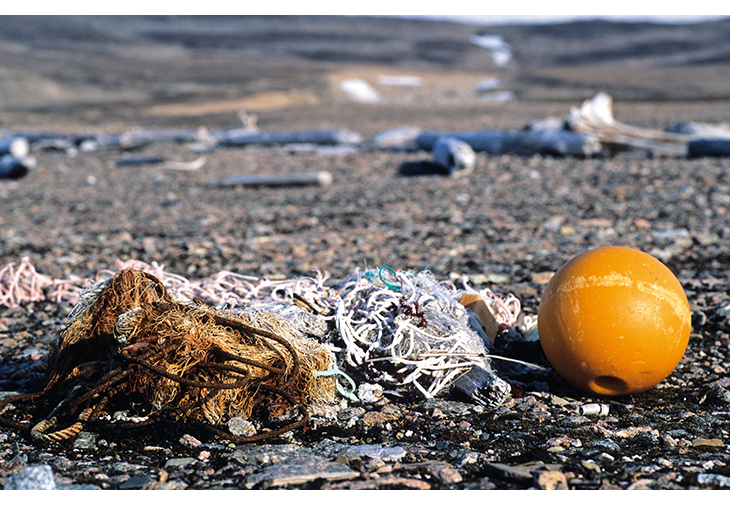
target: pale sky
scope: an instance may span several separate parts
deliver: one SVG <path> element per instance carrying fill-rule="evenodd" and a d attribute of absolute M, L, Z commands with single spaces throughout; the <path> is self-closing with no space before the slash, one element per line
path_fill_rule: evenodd
<path fill-rule="evenodd" d="M 182 2 L 170 0 L 126 0 L 122 2 L 103 2 L 87 0 L 67 0 L 63 2 L 44 0 L 33 2 L 12 2 L 4 7 L 3 14 L 89 14 L 93 15 L 116 14 L 142 15 L 175 14 L 201 15 L 216 14 L 280 14 L 303 15 L 325 14 L 348 15 L 415 15 L 481 18 L 491 18 L 489 22 L 515 14 L 525 20 L 537 20 L 552 16 L 563 18 L 587 17 L 643 16 L 662 17 L 678 15 L 689 16 L 722 16 L 730 16 L 730 8 L 720 8 L 725 3 L 714 0 L 693 0 L 689 2 L 664 2 L 633 0 L 613 0 L 609 3 L 565 0 L 522 0 L 518 2 L 455 0 L 428 3 L 421 0 L 352 0 L 348 1 L 316 0 L 269 0 L 265 2 L 232 2 L 228 0 L 207 0 L 203 2 Z"/>

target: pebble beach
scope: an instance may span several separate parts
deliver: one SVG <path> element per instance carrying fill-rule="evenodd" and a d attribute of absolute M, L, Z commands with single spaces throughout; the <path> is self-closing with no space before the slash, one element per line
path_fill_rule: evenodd
<path fill-rule="evenodd" d="M 309 425 L 262 443 L 238 444 L 172 424 L 137 431 L 85 429 L 73 439 L 48 445 L 6 427 L 0 428 L 0 484 L 6 489 L 43 484 L 60 489 L 592 489 L 730 489 L 730 283 L 727 264 L 730 257 L 730 162 L 727 157 L 656 156 L 638 149 L 587 157 L 477 153 L 472 172 L 457 176 L 409 170 L 432 163 L 428 151 L 374 148 L 369 141 L 379 133 L 409 126 L 426 131 L 519 130 L 536 121 L 563 116 L 599 89 L 562 99 L 493 101 L 463 99 L 457 90 L 427 102 L 416 89 L 378 103 L 359 103 L 336 94 L 329 102 L 295 104 L 256 111 L 260 131 L 345 128 L 364 140 L 343 146 L 282 145 L 234 147 L 202 146 L 192 142 L 153 142 L 129 148 L 38 143 L 30 150 L 35 164 L 24 178 L 0 180 L 0 267 L 25 261 L 46 278 L 82 283 L 133 259 L 194 281 L 227 271 L 273 281 L 320 276 L 331 286 L 355 273 L 384 267 L 411 272 L 430 271 L 437 280 L 518 297 L 523 317 L 535 316 L 547 281 L 568 259 L 592 248 L 615 245 L 637 248 L 662 261 L 677 276 L 689 300 L 693 320 L 689 345 L 676 370 L 647 392 L 617 397 L 594 397 L 569 385 L 550 366 L 537 341 L 521 338 L 518 325 L 495 340 L 492 353 L 545 366 L 541 372 L 493 360 L 494 373 L 511 383 L 511 397 L 494 409 L 448 395 L 428 399 L 384 394 L 366 399 L 309 405 Z M 139 111 L 171 105 L 163 99 L 140 108 L 116 106 L 11 110 L 0 116 L 5 132 L 53 132 L 59 137 L 102 132 L 110 135 L 145 130 L 233 129 L 242 126 L 235 112 L 206 113 L 198 116 L 144 115 Z M 17 373 L 45 356 L 72 309 L 74 302 L 42 299 L 14 304 L 8 296 L 0 309 L 0 389 L 4 394 L 39 384 Z M 628 100 L 614 94 L 614 115 L 621 123 L 662 130 L 684 122 L 727 123 L 730 99 L 721 93 L 710 98 Z M 215 184 L 233 176 L 273 175 L 329 173 L 326 183 L 293 186 Z M 151 161 L 124 165 L 118 161 L 132 157 Z"/>

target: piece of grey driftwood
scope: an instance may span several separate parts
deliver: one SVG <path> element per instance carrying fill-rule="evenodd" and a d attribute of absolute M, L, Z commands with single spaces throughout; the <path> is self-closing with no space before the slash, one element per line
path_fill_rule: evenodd
<path fill-rule="evenodd" d="M 368 143 L 368 147 L 374 149 L 396 151 L 413 151 L 418 149 L 417 140 L 418 136 L 421 132 L 420 128 L 412 126 L 404 126 L 381 132 L 372 137 Z"/>
<path fill-rule="evenodd" d="M 35 158 L 29 157 L 20 157 L 9 154 L 0 157 L 0 179 L 19 179 L 27 175 L 31 169 L 35 167 Z"/>
<path fill-rule="evenodd" d="M 120 158 L 115 161 L 115 166 L 119 167 L 144 165 L 151 164 L 160 164 L 165 162 L 165 158 L 161 157 L 153 156 L 140 156 L 138 157 L 126 157 Z"/>
<path fill-rule="evenodd" d="M 417 145 L 421 150 L 431 151 L 439 138 L 446 136 L 455 138 L 466 143 L 476 152 L 485 152 L 489 154 L 508 154 L 531 155 L 536 154 L 562 156 L 573 156 L 588 157 L 598 154 L 602 148 L 594 136 L 566 131 L 486 131 L 422 132 L 417 139 Z"/>
<path fill-rule="evenodd" d="M 730 138 L 700 138 L 689 141 L 688 146 L 688 157 L 725 157 L 730 156 Z"/>
<path fill-rule="evenodd" d="M 162 165 L 162 167 L 166 169 L 186 171 L 193 171 L 202 168 L 206 162 L 206 157 L 202 156 L 190 162 L 176 161 L 167 161 L 164 157 L 152 156 L 127 156 L 122 158 L 117 159 L 114 164 L 118 167 L 150 165 Z"/>
<path fill-rule="evenodd" d="M 358 144 L 363 141 L 361 135 L 346 129 L 333 129 L 290 131 L 251 132 L 250 129 L 242 128 L 243 129 L 229 130 L 209 133 L 209 137 L 219 146 L 234 147 L 244 147 L 248 145 L 259 145 L 264 146 L 294 144 L 336 145 L 341 144 Z"/>
<path fill-rule="evenodd" d="M 687 143 L 690 139 L 690 135 L 634 126 L 621 123 L 614 119 L 612 108 L 612 98 L 605 93 L 599 93 L 590 99 L 583 102 L 580 108 L 572 108 L 564 119 L 565 128 L 573 132 L 593 135 L 607 149 L 612 152 L 635 150 L 646 151 L 656 155 L 687 156 Z"/>
<path fill-rule="evenodd" d="M 211 182 L 209 186 L 216 187 L 245 186 L 255 187 L 256 186 L 267 186 L 271 187 L 282 186 L 301 186 L 312 185 L 327 186 L 332 183 L 332 176 L 330 172 L 326 171 L 320 171 L 316 172 L 306 172 L 283 174 L 275 174 L 265 175 L 261 174 L 247 175 L 237 175 Z"/>
<path fill-rule="evenodd" d="M 8 137 L 4 138 L 0 138 L 0 156 L 9 154 L 18 157 L 23 157 L 29 155 L 29 143 L 27 139 L 23 137 Z"/>
<path fill-rule="evenodd" d="M 679 123 L 665 130 L 670 133 L 685 134 L 697 139 L 702 138 L 712 139 L 719 138 L 730 139 L 730 124 L 726 122 L 720 123 L 708 123 L 692 121 Z"/>
<path fill-rule="evenodd" d="M 30 150 L 55 150 L 71 152 L 80 150 L 84 152 L 93 151 L 103 147 L 110 147 L 114 148 L 120 146 L 120 135 L 96 134 L 75 134 L 67 135 L 54 133 L 32 132 L 21 132 L 15 137 L 21 137 L 27 142 Z"/>
<path fill-rule="evenodd" d="M 448 171 L 449 175 L 454 176 L 466 175 L 472 172 L 475 166 L 476 158 L 474 151 L 468 143 L 453 137 L 447 136 L 443 136 L 436 140 L 432 148 L 432 154 L 434 162 L 442 166 Z"/>
<path fill-rule="evenodd" d="M 137 149 L 150 144 L 167 143 L 177 143 L 177 144 L 195 141 L 199 140 L 204 131 L 194 130 L 179 130 L 175 129 L 161 130 L 134 129 L 122 134 L 119 138 L 120 147 L 124 149 Z"/>

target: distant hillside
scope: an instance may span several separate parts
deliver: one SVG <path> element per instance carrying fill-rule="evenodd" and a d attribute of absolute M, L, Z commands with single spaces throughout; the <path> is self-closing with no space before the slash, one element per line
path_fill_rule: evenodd
<path fill-rule="evenodd" d="M 520 64 L 527 67 L 578 66 L 604 66 L 621 67 L 642 65 L 656 67 L 665 66 L 730 64 L 730 17 L 722 20 L 689 24 L 657 24 L 641 22 L 633 23 L 597 20 L 552 24 L 490 27 L 483 32 L 501 35 L 514 48 L 515 58 Z"/>
<path fill-rule="evenodd" d="M 188 17 L 182 16 L 62 17 L 30 17 L 0 16 L 0 51 L 24 52 L 30 59 L 35 51 L 76 51 L 120 56 L 114 46 L 124 46 L 128 52 L 149 48 L 153 56 L 161 52 L 182 52 L 197 57 L 234 57 L 245 59 L 276 61 L 305 61 L 313 63 L 373 63 L 398 66 L 418 65 L 482 69 L 494 65 L 489 52 L 471 42 L 471 37 L 480 34 L 500 35 L 511 45 L 517 63 L 530 67 L 604 65 L 616 66 L 640 64 L 654 66 L 665 65 L 730 63 L 730 19 L 692 24 L 676 25 L 593 20 L 554 24 L 493 26 L 485 27 L 448 22 L 384 17 L 316 16 L 219 16 Z"/>
<path fill-rule="evenodd" d="M 479 26 L 440 21 L 382 17 L 318 16 L 142 16 L 0 16 L 0 110 L 24 110 L 86 105 L 147 105 L 159 101 L 236 100 L 266 92 L 286 93 L 276 100 L 323 103 L 331 101 L 336 88 L 332 81 L 356 69 L 369 68 L 372 76 L 384 71 L 411 72 L 442 76 L 441 94 L 448 98 L 454 80 L 470 94 L 475 80 L 492 78 L 524 100 L 580 100 L 601 89 L 624 99 L 674 99 L 721 98 L 730 96 L 730 18 L 719 21 L 682 25 L 588 21 L 542 25 Z M 496 60 L 494 51 L 474 42 L 477 37 L 508 44 L 507 58 Z M 671 69 L 657 77 L 651 68 Z"/>

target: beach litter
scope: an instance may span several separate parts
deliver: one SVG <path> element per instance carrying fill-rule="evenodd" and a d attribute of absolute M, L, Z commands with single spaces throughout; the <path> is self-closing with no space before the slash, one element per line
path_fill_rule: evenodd
<path fill-rule="evenodd" d="M 47 358 L 44 386 L 40 391 L 5 397 L 0 403 L 0 409 L 11 403 L 29 401 L 46 413 L 32 422 L 0 419 L 0 424 L 19 430 L 29 430 L 34 439 L 44 442 L 58 441 L 74 437 L 89 423 L 100 420 L 122 427 L 139 427 L 164 419 L 187 423 L 238 442 L 262 440 L 305 425 L 309 416 L 303 403 L 332 401 L 335 391 L 333 379 L 316 374 L 330 369 L 334 359 L 331 351 L 272 310 L 215 309 L 201 302 L 175 299 L 157 277 L 138 269 L 123 269 L 109 279 L 95 283 L 83 290 Z M 268 422 L 289 414 L 283 426 L 269 428 L 249 436 L 237 436 L 220 428 L 234 416 Z"/>
<path fill-rule="evenodd" d="M 423 399 L 457 393 L 492 409 L 510 398 L 511 386 L 493 371 L 490 360 L 501 358 L 490 353 L 494 327 L 516 325 L 522 311 L 518 299 L 468 287 L 457 289 L 451 282 L 437 281 L 430 272 L 397 271 L 389 267 L 358 272 L 340 282 L 325 285 L 326 275 L 274 281 L 225 272 L 199 282 L 166 272 L 162 266 L 134 261 L 120 262 L 118 271 L 101 271 L 95 279 L 52 280 L 38 274 L 26 258 L 19 264 L 4 268 L 0 277 L 0 299 L 5 306 L 46 299 L 74 305 L 66 324 L 45 360 L 46 374 L 41 390 L 5 397 L 0 403 L 0 412 L 9 405 L 30 401 L 37 410 L 33 421 L 14 421 L 0 416 L 0 424 L 19 430 L 30 430 L 32 437 L 45 442 L 74 437 L 90 422 L 111 423 L 117 427 L 136 428 L 164 419 L 189 424 L 238 442 L 261 440 L 306 425 L 308 405 L 341 401 L 362 402 L 358 395 L 379 387 L 383 395 Z M 240 437 L 225 428 L 233 417 L 253 422 L 257 433 Z M 471 308 L 481 303 L 481 317 Z M 492 319 L 485 323 L 484 307 Z"/>

